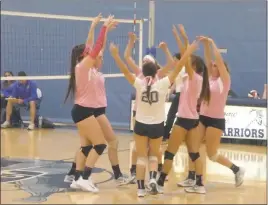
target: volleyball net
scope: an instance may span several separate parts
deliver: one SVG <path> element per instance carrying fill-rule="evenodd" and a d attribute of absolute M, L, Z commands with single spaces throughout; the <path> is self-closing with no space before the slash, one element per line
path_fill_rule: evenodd
<path fill-rule="evenodd" d="M 1 81 L 6 80 L 19 80 L 23 79 L 36 80 L 55 80 L 68 79 L 70 70 L 71 54 L 72 48 L 77 45 L 84 43 L 86 40 L 91 22 L 95 17 L 72 16 L 47 14 L 39 13 L 15 12 L 11 11 L 1 11 L 1 72 Z M 104 62 L 102 70 L 106 78 L 111 78 L 124 76 L 119 71 L 114 62 L 109 52 L 109 43 L 114 42 L 120 46 L 121 56 L 128 41 L 128 32 L 135 32 L 139 39 L 135 45 L 133 53 L 133 57 L 138 64 L 142 63 L 143 35 L 143 20 L 131 19 L 117 19 L 119 23 L 119 27 L 109 33 L 105 52 L 104 53 Z M 2 76 L 5 71 L 12 71 L 15 76 L 20 71 L 25 71 L 28 77 L 18 77 L 6 78 Z M 95 32 L 96 36 L 99 31 L 100 25 Z"/>

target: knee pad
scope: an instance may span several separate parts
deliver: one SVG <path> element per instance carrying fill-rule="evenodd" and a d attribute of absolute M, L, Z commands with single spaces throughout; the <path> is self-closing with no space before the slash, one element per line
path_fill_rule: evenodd
<path fill-rule="evenodd" d="M 106 144 L 96 144 L 98 145 L 94 145 L 94 147 L 93 147 L 99 156 L 100 155 L 104 152 L 104 151 L 107 146 Z"/>
<path fill-rule="evenodd" d="M 147 164 L 147 157 L 138 157 L 137 159 L 137 163 L 135 164 L 142 166 L 146 166 Z"/>
<path fill-rule="evenodd" d="M 200 156 L 199 152 L 195 153 L 189 153 L 189 155 L 191 159 L 193 162 L 197 160 Z"/>
<path fill-rule="evenodd" d="M 114 140 L 108 143 L 108 146 L 109 148 L 117 150 L 118 149 L 118 145 L 119 143 L 117 139 Z"/>
<path fill-rule="evenodd" d="M 209 159 L 214 162 L 216 162 L 218 158 L 219 154 L 217 152 L 215 155 L 211 156 L 209 156 Z"/>
<path fill-rule="evenodd" d="M 87 157 L 90 151 L 93 147 L 94 146 L 91 145 L 87 146 L 81 147 L 81 149 L 80 149 L 82 153 L 83 153 L 85 157 Z"/>
<path fill-rule="evenodd" d="M 175 155 L 173 153 L 166 151 L 165 150 L 164 159 L 167 160 L 165 159 L 169 160 L 173 160 L 173 159 Z"/>
<path fill-rule="evenodd" d="M 156 156 L 149 156 L 149 162 L 154 162 L 158 163 L 158 157 Z"/>

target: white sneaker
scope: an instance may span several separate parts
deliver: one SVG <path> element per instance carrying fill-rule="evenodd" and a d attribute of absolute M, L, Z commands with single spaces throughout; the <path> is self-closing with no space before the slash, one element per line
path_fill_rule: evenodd
<path fill-rule="evenodd" d="M 32 123 L 30 123 L 27 129 L 28 130 L 34 130 L 35 129 L 35 125 Z"/>
<path fill-rule="evenodd" d="M 75 189 L 80 189 L 80 187 L 77 183 L 77 181 L 73 180 L 70 186 L 70 188 Z"/>
<path fill-rule="evenodd" d="M 5 121 L 2 125 L 1 123 L 1 128 L 10 128 L 11 126 L 11 125 L 9 121 Z"/>
<path fill-rule="evenodd" d="M 181 182 L 177 183 L 177 186 L 182 187 L 191 187 L 195 185 L 196 181 L 191 179 L 187 179 Z"/>
<path fill-rule="evenodd" d="M 65 175 L 64 182 L 68 183 L 72 183 L 75 177 L 74 175 Z"/>
<path fill-rule="evenodd" d="M 94 184 L 92 181 L 91 177 L 88 178 L 88 180 L 84 180 L 81 176 L 76 182 L 76 183 L 82 190 L 91 192 L 95 193 L 99 192 L 99 190 Z"/>
<path fill-rule="evenodd" d="M 150 193 L 150 194 L 155 195 L 158 193 L 157 186 L 157 184 L 156 179 L 153 178 L 149 180 L 148 189 Z"/>
<path fill-rule="evenodd" d="M 158 194 L 163 194 L 164 192 L 164 186 L 161 186 L 157 184 L 157 188 Z"/>
<path fill-rule="evenodd" d="M 238 187 L 242 185 L 244 180 L 245 170 L 243 167 L 239 167 L 239 171 L 235 174 L 235 186 Z"/>
<path fill-rule="evenodd" d="M 129 181 L 128 184 L 136 184 L 137 182 L 136 177 L 136 173 L 132 173 L 128 180 Z"/>
<path fill-rule="evenodd" d="M 129 177 L 125 175 L 120 176 L 119 178 L 115 179 L 115 181 L 118 187 L 119 186 L 125 185 L 130 183 Z"/>
<path fill-rule="evenodd" d="M 185 189 L 186 192 L 191 193 L 205 194 L 206 192 L 206 190 L 204 186 L 202 186 L 194 185 L 194 186 L 186 188 Z"/>
<path fill-rule="evenodd" d="M 146 195 L 146 190 L 144 189 L 138 189 L 137 194 L 138 197 L 145 197 Z"/>

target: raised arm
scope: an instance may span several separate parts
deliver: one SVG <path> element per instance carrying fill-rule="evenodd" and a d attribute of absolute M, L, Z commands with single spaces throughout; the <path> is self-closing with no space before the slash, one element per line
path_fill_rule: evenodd
<path fill-rule="evenodd" d="M 229 82 L 230 80 L 230 76 L 226 66 L 220 52 L 215 43 L 213 40 L 213 39 L 208 38 L 208 40 L 211 44 L 212 45 L 213 53 L 215 58 L 215 62 L 218 68 L 220 74 L 220 78 L 221 78 L 223 82 Z"/>
<path fill-rule="evenodd" d="M 106 47 L 107 41 L 107 37 L 108 33 L 109 32 L 116 28 L 118 24 L 118 21 L 113 21 L 107 26 L 106 35 L 105 33 L 106 37 L 106 38 L 105 38 L 101 52 L 105 52 L 104 51 Z"/>
<path fill-rule="evenodd" d="M 99 54 L 102 49 L 107 37 L 107 33 L 106 33 L 108 29 L 111 24 L 114 24 L 114 16 L 112 16 L 110 15 L 106 20 L 103 25 L 101 29 L 100 33 L 96 42 L 94 45 L 94 46 L 90 52 L 86 53 L 86 55 L 82 61 L 80 63 L 82 67 L 89 68 L 89 69 L 92 68 L 95 62 L 96 58 Z"/>
<path fill-rule="evenodd" d="M 162 68 L 158 71 L 158 75 L 164 77 L 173 66 L 174 65 L 174 61 L 171 53 L 169 49 L 168 48 L 167 44 L 165 42 L 161 42 L 159 45 L 159 48 L 162 49 L 165 54 L 167 63 L 166 64 L 165 66 L 161 67 Z"/>
<path fill-rule="evenodd" d="M 135 77 L 129 70 L 126 64 L 124 63 L 119 54 L 119 51 L 118 46 L 117 46 L 113 43 L 111 43 L 110 46 L 110 52 L 115 61 L 116 64 L 120 70 L 124 75 L 125 77 L 131 85 L 133 85 L 135 81 Z"/>
<path fill-rule="evenodd" d="M 195 52 L 198 46 L 198 41 L 194 41 L 190 46 L 188 46 L 185 52 L 181 58 L 180 60 L 176 61 L 175 68 L 168 76 L 171 84 L 172 83 L 175 81 L 175 80 L 177 76 L 180 72 L 183 66 L 185 65 L 189 58 L 192 54 L 194 52 Z"/>
<path fill-rule="evenodd" d="M 262 97 L 262 99 L 267 99 L 267 84 L 264 84 L 264 89 Z"/>
<path fill-rule="evenodd" d="M 86 46 L 88 46 L 92 47 L 94 43 L 94 39 L 95 29 L 98 24 L 102 18 L 101 12 L 97 17 L 94 18 L 90 27 L 88 35 L 86 42 Z"/>
<path fill-rule="evenodd" d="M 183 52 L 184 54 L 186 48 L 181 39 L 177 30 L 176 26 L 174 24 L 173 27 L 172 31 L 178 47 L 180 54 L 183 55 Z"/>
<path fill-rule="evenodd" d="M 198 36 L 199 41 L 203 43 L 204 47 L 204 57 L 205 63 L 208 69 L 208 73 L 210 77 L 211 74 L 211 65 L 212 59 L 211 46 L 210 42 L 209 42 L 207 37 L 203 36 Z"/>
<path fill-rule="evenodd" d="M 127 35 L 129 36 L 129 40 L 126 48 L 124 54 L 124 58 L 128 65 L 135 74 L 138 75 L 140 73 L 140 69 L 138 65 L 137 65 L 132 57 L 131 53 L 133 49 L 135 42 L 137 39 L 136 35 L 134 35 L 136 34 L 131 32 Z"/>
<path fill-rule="evenodd" d="M 184 42 L 184 47 L 187 48 L 188 48 L 189 44 L 189 41 L 188 36 L 183 25 L 181 24 L 178 25 L 178 26 Z M 193 75 L 194 70 L 192 69 L 191 56 L 192 55 L 190 55 L 185 63 L 185 70 L 188 75 L 191 80 Z"/>

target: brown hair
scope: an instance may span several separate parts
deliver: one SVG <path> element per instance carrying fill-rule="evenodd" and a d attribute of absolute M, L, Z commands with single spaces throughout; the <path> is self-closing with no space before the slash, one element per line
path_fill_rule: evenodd
<path fill-rule="evenodd" d="M 66 102 L 68 98 L 70 95 L 70 93 L 72 98 L 73 98 L 76 90 L 76 81 L 75 72 L 75 68 L 78 62 L 79 63 L 83 58 L 83 56 L 82 55 L 85 49 L 85 44 L 80 44 L 82 45 L 75 46 L 72 50 L 71 60 L 70 75 L 69 83 L 66 95 L 64 102 Z"/>
<path fill-rule="evenodd" d="M 210 99 L 210 90 L 209 81 L 208 70 L 207 66 L 206 66 L 204 61 L 201 57 L 194 55 L 191 56 L 192 65 L 195 66 L 196 70 L 195 71 L 196 73 L 201 75 L 202 74 L 203 79 L 202 83 L 202 87 L 199 99 L 202 101 L 203 100 L 209 103 Z"/>
<path fill-rule="evenodd" d="M 148 63 L 143 64 L 142 68 L 142 72 L 145 77 L 150 76 L 153 78 L 156 76 L 157 72 L 157 66 L 156 64 L 151 62 L 146 62 Z M 151 85 L 147 85 L 147 88 L 146 93 L 150 106 L 152 103 L 152 101 L 150 93 L 151 89 Z"/>

